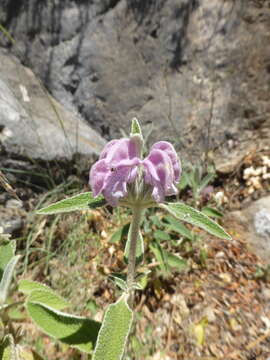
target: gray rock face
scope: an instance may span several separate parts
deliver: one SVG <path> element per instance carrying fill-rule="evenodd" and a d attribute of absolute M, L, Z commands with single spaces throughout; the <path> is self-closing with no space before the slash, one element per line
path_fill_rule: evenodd
<path fill-rule="evenodd" d="M 40 76 L 53 95 L 68 108 L 78 110 L 93 128 L 108 138 L 118 136 L 121 129 L 127 131 L 132 117 L 137 116 L 145 127 L 153 123 L 152 139 L 172 139 L 179 148 L 186 149 L 188 153 L 198 155 L 209 147 L 221 153 L 223 159 L 241 145 L 244 152 L 248 142 L 253 141 L 254 131 L 260 130 L 260 137 L 267 137 L 269 133 L 270 93 L 269 89 L 270 79 L 269 56 L 270 15 L 267 1 L 237 0 L 95 0 L 91 1 L 45 0 L 30 0 L 26 2 L 15 0 L 2 0 L 0 4 L 0 21 L 17 41 L 12 50 Z"/>
<path fill-rule="evenodd" d="M 60 159 L 70 159 L 76 154 L 90 156 L 94 154 L 98 154 L 104 145 L 104 140 L 86 123 L 82 119 L 71 112 L 66 110 L 52 97 L 44 91 L 39 80 L 35 76 L 32 71 L 22 66 L 16 58 L 7 54 L 4 50 L 0 50 L 0 141 L 2 145 L 8 153 L 14 153 L 32 159 L 41 159 L 45 160 Z"/>
<path fill-rule="evenodd" d="M 257 254 L 261 256 L 269 265 L 270 263 L 270 196 L 267 196 L 251 204 L 250 206 L 243 210 L 234 212 L 229 215 L 228 218 L 234 219 L 235 222 L 242 225 L 244 230 L 245 234 L 242 234 L 243 239 L 245 235 L 245 237 Z"/>
<path fill-rule="evenodd" d="M 255 231 L 260 235 L 267 238 L 268 237 L 270 243 L 270 205 L 268 205 L 269 209 L 263 208 L 255 214 L 254 223 Z M 270 197 L 268 200 L 269 200 L 270 203 Z"/>

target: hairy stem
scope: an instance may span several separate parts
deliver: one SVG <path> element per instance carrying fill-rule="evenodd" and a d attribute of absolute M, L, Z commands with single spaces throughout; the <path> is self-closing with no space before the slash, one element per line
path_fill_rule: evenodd
<path fill-rule="evenodd" d="M 140 226 L 143 210 L 142 206 L 136 205 L 133 208 L 133 215 L 131 223 L 130 234 L 130 245 L 128 261 L 127 278 L 127 285 L 129 289 L 131 288 L 134 282 L 135 277 L 136 263 L 136 255 L 137 241 L 139 234 Z"/>

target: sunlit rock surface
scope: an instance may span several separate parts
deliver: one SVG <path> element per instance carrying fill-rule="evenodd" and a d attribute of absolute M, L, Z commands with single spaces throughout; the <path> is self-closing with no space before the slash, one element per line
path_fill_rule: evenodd
<path fill-rule="evenodd" d="M 41 159 L 45 160 L 62 159 L 70 159 L 76 154 L 86 156 L 90 156 L 94 154 L 99 154 L 104 145 L 104 141 L 79 115 L 67 110 L 42 88 L 40 81 L 35 76 L 31 70 L 21 65 L 16 58 L 8 54 L 4 50 L 0 50 L 0 65 L 1 69 L 0 76 L 0 142 L 5 151 L 9 153 L 23 156 L 29 159 Z"/>

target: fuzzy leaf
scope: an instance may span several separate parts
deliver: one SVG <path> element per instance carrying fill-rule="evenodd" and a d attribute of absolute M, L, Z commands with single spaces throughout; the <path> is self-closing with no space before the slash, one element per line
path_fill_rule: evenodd
<path fill-rule="evenodd" d="M 142 136 L 142 133 L 140 125 L 138 120 L 136 119 L 138 118 L 133 118 L 132 120 L 131 131 L 131 135 L 140 134 L 138 135 Z"/>
<path fill-rule="evenodd" d="M 110 274 L 109 277 L 109 279 L 113 281 L 121 290 L 126 291 L 127 289 L 127 285 L 125 279 L 124 280 L 121 276 L 121 273 L 120 275 L 116 274 Z"/>
<path fill-rule="evenodd" d="M 11 259 L 15 254 L 16 247 L 16 243 L 15 240 L 9 241 L 8 239 L 7 241 L 3 241 L 0 245 L 0 280 L 1 280 L 6 266 Z"/>
<path fill-rule="evenodd" d="M 2 342 L 0 345 L 0 360 L 10 360 L 12 355 L 12 350 L 8 337 L 6 337 Z"/>
<path fill-rule="evenodd" d="M 133 316 L 125 298 L 121 297 L 116 303 L 110 305 L 106 311 L 102 325 L 98 336 L 97 343 L 93 356 L 93 360 L 120 360 L 122 359 L 126 343 L 130 330 Z"/>
<path fill-rule="evenodd" d="M 157 230 L 153 232 L 153 235 L 155 239 L 163 241 L 167 241 L 171 240 L 171 238 L 169 234 L 165 232 L 160 230 Z"/>
<path fill-rule="evenodd" d="M 144 244 L 142 235 L 140 231 L 139 231 L 137 240 L 136 249 L 136 265 L 137 265 L 143 261 L 144 249 Z M 125 262 L 128 263 L 128 259 L 129 255 L 131 238 L 130 233 L 131 235 L 131 226 L 129 229 L 127 241 L 125 246 L 124 257 Z"/>
<path fill-rule="evenodd" d="M 161 204 L 160 207 L 161 207 L 180 220 L 187 222 L 193 225 L 201 228 L 213 235 L 220 238 L 230 240 L 231 238 L 229 234 L 227 234 L 223 228 L 212 220 L 207 216 L 195 209 L 182 203 L 168 203 L 166 204 Z"/>
<path fill-rule="evenodd" d="M 155 215 L 150 216 L 149 218 L 153 224 L 154 225 L 158 228 L 162 228 L 163 226 L 163 224 L 159 217 Z M 148 221 L 147 218 L 146 221 Z"/>
<path fill-rule="evenodd" d="M 202 180 L 199 185 L 197 190 L 199 194 L 215 177 L 215 174 L 213 173 L 208 173 Z"/>
<path fill-rule="evenodd" d="M 37 214 L 44 215 L 54 214 L 61 213 L 76 211 L 81 210 L 94 209 L 101 206 L 105 205 L 106 203 L 105 199 L 101 196 L 93 199 L 92 192 L 85 192 L 63 200 L 59 201 L 48 206 L 37 211 Z"/>
<path fill-rule="evenodd" d="M 41 290 L 36 290 L 32 291 L 30 295 L 28 297 L 27 301 L 32 302 L 37 302 L 41 304 L 46 305 L 56 310 L 61 310 L 65 308 L 70 306 L 70 304 L 64 299 L 49 289 L 50 290 L 39 289 Z"/>
<path fill-rule="evenodd" d="M 6 266 L 0 283 L 0 303 L 5 303 L 6 299 L 7 299 L 9 287 L 12 280 L 13 273 L 16 265 L 20 257 L 20 255 L 18 255 L 11 258 L 11 259 Z"/>
<path fill-rule="evenodd" d="M 166 259 L 166 256 L 162 248 L 157 242 L 153 242 L 153 243 L 149 245 L 151 250 L 154 254 L 156 258 L 159 263 L 160 268 L 165 274 L 168 270 Z"/>
<path fill-rule="evenodd" d="M 179 190 L 184 190 L 190 183 L 189 177 L 187 173 L 185 172 L 183 172 L 183 175 L 182 173 L 180 181 L 178 185 Z"/>
<path fill-rule="evenodd" d="M 206 215 L 210 217 L 218 218 L 222 218 L 223 216 L 223 214 L 217 210 L 213 208 L 209 207 L 205 207 L 200 211 Z"/>
<path fill-rule="evenodd" d="M 148 283 L 148 275 L 152 272 L 149 270 L 144 273 L 139 273 L 136 277 L 136 283 L 139 285 L 141 289 L 145 289 Z"/>
<path fill-rule="evenodd" d="M 192 233 L 189 229 L 185 227 L 185 225 L 178 221 L 176 218 L 169 215 L 170 216 L 166 216 L 164 219 L 169 222 L 168 229 L 178 233 L 184 237 L 192 241 L 193 241 L 193 237 L 194 238 Z"/>
<path fill-rule="evenodd" d="M 120 242 L 123 238 L 124 236 L 128 234 L 128 229 L 129 231 L 130 224 L 128 223 L 123 226 L 116 231 L 114 232 L 109 241 L 111 243 L 115 243 Z"/>
<path fill-rule="evenodd" d="M 0 345 L 0 359 L 3 360 L 21 360 L 19 352 L 19 348 L 15 343 L 13 336 L 10 334 L 9 334 L 5 336 Z"/>
<path fill-rule="evenodd" d="M 179 270 L 182 270 L 187 269 L 188 265 L 186 260 L 177 255 L 169 253 L 168 251 L 163 250 L 167 263 L 170 267 L 175 268 Z"/>
<path fill-rule="evenodd" d="M 62 342 L 87 353 L 91 353 L 95 345 L 101 324 L 88 318 L 75 316 L 55 310 L 45 305 L 35 302 L 28 301 L 26 303 L 26 308 L 29 315 L 38 327 L 46 334 Z"/>
<path fill-rule="evenodd" d="M 40 283 L 39 282 L 26 279 L 23 279 L 19 281 L 18 286 L 18 290 L 22 292 L 26 295 L 30 295 L 31 292 L 35 290 L 42 290 L 54 292 L 53 291 L 51 288 L 44 284 Z"/>

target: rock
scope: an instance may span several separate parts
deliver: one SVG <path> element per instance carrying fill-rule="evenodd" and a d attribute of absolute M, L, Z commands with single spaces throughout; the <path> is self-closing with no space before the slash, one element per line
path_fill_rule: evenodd
<path fill-rule="evenodd" d="M 263 208 L 257 212 L 256 213 L 254 219 L 254 225 L 256 233 L 261 236 L 269 239 L 270 241 L 270 207 L 269 205 L 269 209 Z M 269 197 L 269 201 L 270 203 L 270 199 Z"/>
<path fill-rule="evenodd" d="M 44 91 L 40 82 L 30 69 L 23 67 L 15 57 L 8 55 L 6 51 L 0 49 L 0 62 L 1 66 L 0 83 L 0 141 L 6 152 L 21 155 L 27 158 L 34 159 L 50 160 L 55 159 L 70 159 L 76 154 L 88 156 L 99 153 L 103 147 L 105 143 L 103 139 L 83 121 L 79 115 L 68 111 L 51 96 Z"/>
<path fill-rule="evenodd" d="M 233 219 L 235 223 L 234 222 L 235 229 L 238 228 L 236 223 L 241 224 L 239 225 L 243 228 L 240 230 L 242 238 L 246 238 L 252 249 L 263 259 L 270 264 L 270 200 L 270 196 L 268 196 L 256 201 L 246 208 L 240 211 L 236 211 L 227 216 L 227 220 Z"/>
<path fill-rule="evenodd" d="M 23 228 L 23 216 L 25 216 L 25 214 L 23 210 L 13 209 L 15 208 L 10 208 L 0 207 L 0 234 L 10 234 L 10 235 L 14 234 Z"/>
<path fill-rule="evenodd" d="M 23 203 L 20 201 L 16 199 L 9 199 L 6 203 L 6 208 L 9 208 L 18 209 L 23 207 Z"/>
<path fill-rule="evenodd" d="M 213 323 L 215 322 L 217 317 L 216 318 L 215 310 L 213 306 L 208 306 L 204 309 L 203 313 L 203 317 L 204 315 L 207 319 L 209 323 Z"/>
<path fill-rule="evenodd" d="M 21 60 L 35 71 L 42 79 L 51 93 L 68 108 L 78 110 L 92 127 L 108 139 L 119 135 L 122 128 L 128 134 L 131 117 L 137 116 L 146 128 L 152 124 L 151 140 L 160 139 L 160 133 L 164 139 L 172 140 L 184 154 L 200 156 L 208 147 L 220 155 L 221 162 L 236 151 L 240 145 L 245 150 L 260 130 L 260 137 L 269 138 L 270 100 L 269 85 L 270 81 L 269 52 L 270 14 L 265 1 L 259 7 L 255 1 L 185 0 L 160 0 L 152 1 L 138 0 L 50 1 L 30 0 L 26 3 L 13 0 L 5 0 L 0 2 L 0 23 L 6 27 L 16 41 L 14 46 L 2 36 L 3 40 Z"/>

